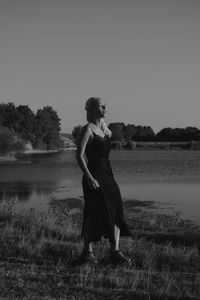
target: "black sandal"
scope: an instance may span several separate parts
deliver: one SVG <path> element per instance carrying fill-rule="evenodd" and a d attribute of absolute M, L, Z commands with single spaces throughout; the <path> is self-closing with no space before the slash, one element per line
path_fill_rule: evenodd
<path fill-rule="evenodd" d="M 86 251 L 84 249 L 79 258 L 79 263 L 82 264 L 94 264 L 94 265 L 98 264 L 98 262 L 96 258 L 96 257 L 92 251 Z"/>
<path fill-rule="evenodd" d="M 110 251 L 110 258 L 109 256 L 111 264 L 117 265 L 118 264 L 129 264 L 131 263 L 131 259 L 123 254 L 122 252 L 118 250 L 119 251 L 114 250 L 116 251 Z"/>

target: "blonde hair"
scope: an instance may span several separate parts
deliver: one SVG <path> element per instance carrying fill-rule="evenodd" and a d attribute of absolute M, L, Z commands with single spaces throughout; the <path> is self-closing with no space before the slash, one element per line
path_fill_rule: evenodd
<path fill-rule="evenodd" d="M 86 101 L 85 108 L 87 112 L 87 121 L 90 122 L 92 121 L 94 107 L 95 108 L 98 104 L 100 100 L 101 102 L 101 98 L 97 97 L 92 97 L 90 98 Z"/>

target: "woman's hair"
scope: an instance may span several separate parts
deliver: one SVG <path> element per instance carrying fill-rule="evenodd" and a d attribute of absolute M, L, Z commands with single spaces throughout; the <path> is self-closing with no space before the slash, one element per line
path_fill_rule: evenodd
<path fill-rule="evenodd" d="M 96 97 L 92 97 L 90 98 L 86 101 L 85 108 L 87 112 L 87 121 L 90 122 L 92 121 L 93 113 L 93 111 L 98 104 L 101 99 L 102 98 Z"/>

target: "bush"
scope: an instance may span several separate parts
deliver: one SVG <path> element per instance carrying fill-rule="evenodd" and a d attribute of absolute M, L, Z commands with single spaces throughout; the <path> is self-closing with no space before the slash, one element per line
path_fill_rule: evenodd
<path fill-rule="evenodd" d="M 113 141 L 112 144 L 112 148 L 116 150 L 120 150 L 123 149 L 123 145 L 122 142 L 118 141 Z"/>
<path fill-rule="evenodd" d="M 14 152 L 19 152 L 24 150 L 25 146 L 23 142 L 19 139 L 16 136 L 12 131 L 7 128 L 0 128 L 0 155 L 3 156 L 4 156 L 8 154 L 12 154 Z"/>
<path fill-rule="evenodd" d="M 136 148 L 136 143 L 133 141 L 129 140 L 124 146 L 123 148 L 126 149 L 131 150 Z"/>

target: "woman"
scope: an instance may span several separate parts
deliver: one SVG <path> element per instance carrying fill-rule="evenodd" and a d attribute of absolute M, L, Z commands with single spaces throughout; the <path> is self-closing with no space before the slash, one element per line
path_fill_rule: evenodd
<path fill-rule="evenodd" d="M 80 258 L 82 262 L 90 262 L 97 263 L 97 260 L 92 250 L 92 242 L 98 241 L 103 237 L 108 238 L 110 243 L 110 257 L 111 263 L 130 263 L 130 258 L 125 257 L 119 250 L 119 240 L 120 234 L 123 236 L 132 236 L 132 235 L 125 221 L 123 211 L 121 194 L 118 186 L 113 176 L 109 158 L 109 155 L 111 148 L 110 138 L 112 134 L 106 125 L 103 119 L 106 114 L 106 104 L 99 98 L 92 97 L 87 100 L 85 108 L 87 112 L 87 119 L 88 123 L 83 127 L 78 144 L 76 157 L 83 174 L 82 184 L 85 203 L 84 210 L 84 216 L 82 232 L 82 236 L 84 240 L 84 248 Z M 86 155 L 87 161 L 86 163 L 85 155 Z"/>

